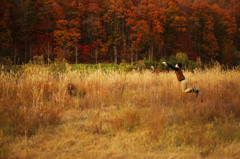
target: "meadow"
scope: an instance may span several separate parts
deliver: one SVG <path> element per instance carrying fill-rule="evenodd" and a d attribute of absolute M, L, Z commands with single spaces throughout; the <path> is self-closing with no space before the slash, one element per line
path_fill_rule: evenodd
<path fill-rule="evenodd" d="M 224 70 L 219 66 L 205 70 L 183 71 L 190 87 L 194 85 L 201 90 L 198 97 L 194 94 L 186 94 L 181 92 L 179 83 L 173 71 L 166 71 L 155 73 L 150 70 L 134 70 L 130 71 L 118 70 L 73 70 L 67 65 L 64 71 L 54 71 L 46 67 L 35 65 L 30 65 L 19 71 L 1 71 L 0 78 L 0 158 L 98 158 L 102 159 L 109 158 L 224 158 L 240 158 L 240 73 L 239 69 Z"/>

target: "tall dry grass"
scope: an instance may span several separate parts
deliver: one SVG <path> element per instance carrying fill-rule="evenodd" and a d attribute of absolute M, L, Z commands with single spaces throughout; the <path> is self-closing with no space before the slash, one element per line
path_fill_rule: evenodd
<path fill-rule="evenodd" d="M 163 72 L 156 75 L 150 71 L 139 72 L 135 71 L 129 72 L 111 72 L 105 73 L 100 70 L 92 72 L 79 72 L 68 69 L 65 73 L 51 72 L 46 68 L 34 65 L 25 68 L 22 72 L 15 73 L 11 72 L 9 73 L 1 72 L 0 77 L 1 81 L 0 86 L 0 130 L 1 134 L 0 146 L 3 151 L 0 155 L 6 155 L 5 150 L 2 145 L 9 142 L 14 144 L 14 141 L 4 140 L 9 136 L 24 136 L 25 140 L 29 137 L 37 133 L 39 129 L 44 129 L 52 125 L 63 124 L 67 121 L 71 122 L 71 119 L 75 116 L 74 123 L 79 123 L 79 128 L 75 127 L 76 131 L 87 133 L 84 135 L 105 135 L 110 138 L 120 134 L 144 134 L 144 144 L 151 145 L 153 152 L 159 153 L 160 150 L 167 150 L 180 147 L 193 147 L 200 151 L 200 156 L 204 157 L 215 151 L 219 145 L 240 141 L 240 127 L 239 123 L 240 111 L 240 100 L 239 96 L 240 84 L 240 73 L 236 70 L 231 70 L 223 71 L 218 68 L 205 70 L 195 70 L 195 72 L 184 72 L 190 86 L 195 86 L 200 89 L 200 94 L 197 98 L 195 94 L 185 94 L 180 91 L 180 86 L 175 76 L 174 72 Z M 69 83 L 77 88 L 74 93 L 69 93 Z M 75 113 L 66 114 L 71 110 L 81 112 L 73 115 Z M 134 145 L 144 151 L 142 145 Z M 21 155 L 20 151 L 15 153 Z M 89 141 L 89 145 L 94 144 Z"/>

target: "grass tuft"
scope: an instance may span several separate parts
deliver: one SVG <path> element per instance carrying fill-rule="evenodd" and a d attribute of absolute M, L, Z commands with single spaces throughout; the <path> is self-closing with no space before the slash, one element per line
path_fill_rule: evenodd
<path fill-rule="evenodd" d="M 219 68 L 202 70 L 197 70 L 193 73 L 187 71 L 183 72 L 189 82 L 189 87 L 196 86 L 200 91 L 200 95 L 182 93 L 174 72 L 160 72 L 156 74 L 147 70 L 139 72 L 135 71 L 130 72 L 98 70 L 79 71 L 71 70 L 67 65 L 65 71 L 60 72 L 52 71 L 44 66 L 26 65 L 21 72 L 0 73 L 0 158 L 4 158 L 8 155 L 13 158 L 17 156 L 21 158 L 41 156 L 40 158 L 58 158 L 58 154 L 70 152 L 78 158 L 88 158 L 89 156 L 103 158 L 139 158 L 142 154 L 146 158 L 171 158 L 179 155 L 183 158 L 220 157 L 224 155 L 228 158 L 235 154 L 240 155 L 239 151 L 235 149 L 230 145 L 239 145 L 240 139 L 240 109 L 239 105 L 240 75 L 238 70 L 229 70 L 223 71 Z M 49 154 L 49 149 L 53 149 L 55 144 L 59 147 Z M 62 152 L 62 143 L 68 143 Z M 25 142 L 32 141 L 27 144 L 22 144 L 21 140 Z M 65 158 L 72 158 L 66 154 Z M 20 140 L 11 140 L 18 137 Z M 37 146 L 42 146 L 41 151 Z M 23 149 L 28 148 L 28 153 Z M 43 148 L 45 144 L 48 148 Z"/>

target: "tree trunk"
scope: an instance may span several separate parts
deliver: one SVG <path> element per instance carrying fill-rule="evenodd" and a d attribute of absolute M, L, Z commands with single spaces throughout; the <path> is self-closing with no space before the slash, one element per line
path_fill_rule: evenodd
<path fill-rule="evenodd" d="M 50 45 L 48 41 L 47 55 L 48 66 L 50 63 Z"/>
<path fill-rule="evenodd" d="M 50 64 L 50 55 L 47 55 L 47 62 L 49 66 Z"/>
<path fill-rule="evenodd" d="M 136 49 L 136 54 L 135 59 L 137 63 L 138 60 L 138 51 Z"/>
<path fill-rule="evenodd" d="M 26 31 L 27 29 L 25 28 L 25 31 L 24 32 L 25 32 L 25 35 L 24 35 L 25 36 L 25 50 L 24 50 L 25 53 L 24 54 L 25 55 L 25 59 L 24 60 L 26 64 L 28 62 L 28 49 L 27 49 L 28 47 L 27 47 L 27 31 Z M 25 26 L 26 27 L 26 26 Z"/>
<path fill-rule="evenodd" d="M 33 58 L 32 57 L 32 45 L 30 44 L 29 52 L 30 56 L 30 57 L 31 62 Z"/>
<path fill-rule="evenodd" d="M 24 20 L 24 33 L 25 47 L 25 51 L 24 49 L 25 53 L 25 59 L 24 60 L 26 64 L 28 61 L 28 49 L 27 45 L 28 47 L 27 42 L 27 29 L 28 31 L 27 25 L 27 21 L 28 7 L 24 12 L 24 16 L 23 14 Z"/>
<path fill-rule="evenodd" d="M 28 61 L 28 55 L 27 44 L 26 44 L 25 45 L 25 63 L 29 62 Z M 25 44 L 26 42 L 25 40 Z"/>
<path fill-rule="evenodd" d="M 96 47 L 95 54 L 95 61 L 97 65 L 98 62 L 98 49 Z"/>
<path fill-rule="evenodd" d="M 78 53 L 77 42 L 75 45 L 75 52 L 76 64 L 78 64 L 78 59 L 77 61 Z"/>
<path fill-rule="evenodd" d="M 164 43 L 164 45 L 162 49 L 162 57 L 164 57 L 165 58 L 167 53 L 166 52 L 167 48 L 166 50 L 167 46 L 167 43 Z"/>
<path fill-rule="evenodd" d="M 127 45 L 126 42 L 125 30 L 124 25 L 124 21 L 122 17 L 121 22 L 122 20 L 121 24 L 122 23 L 121 29 L 122 27 L 122 61 L 125 63 Z"/>
<path fill-rule="evenodd" d="M 131 52 L 131 64 L 133 64 L 133 47 L 132 45 Z"/>
<path fill-rule="evenodd" d="M 125 35 L 122 36 L 124 36 L 123 39 L 122 54 L 121 58 L 122 56 L 122 61 L 124 61 L 125 63 L 126 58 L 125 60 L 126 56 L 126 44 Z"/>
<path fill-rule="evenodd" d="M 50 59 L 51 54 L 50 49 L 50 44 L 49 41 L 46 48 L 45 46 L 45 53 L 47 56 L 47 62 L 49 66 L 51 60 Z"/>
<path fill-rule="evenodd" d="M 118 47 L 114 46 L 114 63 L 117 64 L 118 63 L 118 59 L 117 48 Z"/>
<path fill-rule="evenodd" d="M 17 58 L 16 60 L 17 52 L 17 48 L 15 43 L 13 46 L 13 62 L 15 66 L 17 63 Z"/>
<path fill-rule="evenodd" d="M 154 53 L 153 52 L 153 45 L 151 43 L 149 50 L 149 59 L 153 60 Z"/>

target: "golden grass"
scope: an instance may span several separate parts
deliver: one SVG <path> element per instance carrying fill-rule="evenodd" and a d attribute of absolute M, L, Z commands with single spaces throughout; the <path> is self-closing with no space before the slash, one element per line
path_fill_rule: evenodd
<path fill-rule="evenodd" d="M 218 68 L 184 73 L 189 82 L 189 86 L 194 85 L 201 90 L 198 98 L 195 94 L 185 94 L 180 91 L 179 84 L 176 79 L 174 72 L 164 72 L 157 74 L 147 71 L 141 73 L 136 71 L 130 72 L 107 72 L 97 71 L 89 73 L 81 73 L 69 70 L 64 73 L 51 72 L 46 68 L 38 66 L 25 67 L 23 72 L 9 74 L 1 72 L 0 77 L 1 81 L 0 86 L 0 157 L 19 158 L 201 158 L 205 157 L 212 158 L 238 158 L 240 154 L 238 147 L 240 146 L 240 100 L 239 96 L 240 84 L 240 72 L 235 70 L 222 71 Z M 68 92 L 69 84 L 77 87 L 73 94 Z"/>

